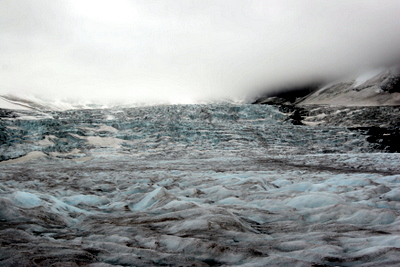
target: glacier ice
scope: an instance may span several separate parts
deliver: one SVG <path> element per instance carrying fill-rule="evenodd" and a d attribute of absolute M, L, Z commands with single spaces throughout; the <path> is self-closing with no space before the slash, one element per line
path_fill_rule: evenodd
<path fill-rule="evenodd" d="M 31 193 L 27 192 L 16 191 L 11 195 L 9 199 L 13 201 L 15 205 L 25 208 L 34 208 L 40 206 L 42 203 L 41 199 L 36 195 Z"/>
<path fill-rule="evenodd" d="M 368 141 L 363 133 L 348 129 L 343 120 L 337 125 L 300 126 L 291 124 L 288 115 L 271 106 L 225 105 L 161 106 L 116 110 L 75 110 L 62 112 L 12 111 L 1 113 L 0 212 L 0 266 L 239 266 L 395 266 L 399 264 L 400 230 L 400 153 L 385 153 Z"/>

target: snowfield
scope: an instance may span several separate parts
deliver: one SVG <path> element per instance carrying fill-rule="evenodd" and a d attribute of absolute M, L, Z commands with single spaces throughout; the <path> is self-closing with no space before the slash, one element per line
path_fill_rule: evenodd
<path fill-rule="evenodd" d="M 218 105 L 159 106 L 117 110 L 83 110 L 59 112 L 2 111 L 0 125 L 1 154 L 0 171 L 0 266 L 400 266 L 400 153 L 386 153 L 367 141 L 365 135 L 344 126 L 308 126 L 292 125 L 286 115 L 271 105 Z"/>

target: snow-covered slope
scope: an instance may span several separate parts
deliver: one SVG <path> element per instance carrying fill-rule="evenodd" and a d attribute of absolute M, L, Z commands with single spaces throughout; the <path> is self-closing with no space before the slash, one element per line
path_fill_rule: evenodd
<path fill-rule="evenodd" d="M 0 109 L 24 110 L 49 111 L 83 110 L 90 109 L 109 109 L 113 108 L 115 109 L 130 108 L 151 106 L 166 105 L 185 104 L 185 100 L 174 101 L 166 99 L 165 100 L 150 102 L 138 102 L 133 99 L 130 103 L 128 98 L 124 102 L 106 101 L 107 100 L 97 101 L 84 99 L 80 100 L 66 99 L 61 99 L 42 96 L 28 95 L 0 95 Z M 245 100 L 235 99 L 237 100 L 224 99 L 216 100 L 210 99 L 201 101 L 196 104 L 230 103 L 235 104 L 245 103 Z M 192 103 L 188 99 L 188 102 Z"/>
<path fill-rule="evenodd" d="M 10 100 L 6 97 L 0 96 L 0 108 L 4 109 L 19 110 L 28 110 L 32 109 L 28 106 L 23 104 L 16 101 L 12 101 Z"/>
<path fill-rule="evenodd" d="M 337 81 L 324 86 L 312 94 L 297 102 L 298 105 L 323 104 L 321 105 L 348 106 L 373 106 L 396 105 L 400 105 L 400 73 L 399 68 L 394 67 L 387 69 L 377 69 L 366 72 L 356 77 Z"/>
<path fill-rule="evenodd" d="M 18 96 L 12 95 L 0 95 L 0 109 L 26 110 L 49 111 L 58 111 L 74 109 L 83 109 L 106 108 L 111 107 L 103 104 L 95 104 L 88 102 L 79 103 L 75 103 L 70 101 L 63 101 L 55 99 L 46 99 L 31 95 Z"/>

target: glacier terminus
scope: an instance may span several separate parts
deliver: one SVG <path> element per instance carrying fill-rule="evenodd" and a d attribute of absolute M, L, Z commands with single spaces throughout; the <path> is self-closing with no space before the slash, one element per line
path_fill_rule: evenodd
<path fill-rule="evenodd" d="M 398 125 L 399 107 L 377 107 L 330 109 L 326 107 L 310 107 L 295 111 L 283 106 L 265 105 L 206 104 L 202 105 L 163 105 L 147 107 L 56 111 L 24 110 L 0 110 L 0 266 L 399 266 L 400 260 L 400 156 L 395 140 L 399 135 L 393 126 Z M 391 117 L 385 126 L 380 119 Z"/>

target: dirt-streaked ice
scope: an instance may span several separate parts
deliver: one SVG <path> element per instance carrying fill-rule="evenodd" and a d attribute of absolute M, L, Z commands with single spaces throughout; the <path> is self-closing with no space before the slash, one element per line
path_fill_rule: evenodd
<path fill-rule="evenodd" d="M 271 106 L 197 105 L 152 107 L 121 110 L 106 110 L 51 112 L 41 119 L 27 120 L 9 114 L 2 117 L 1 123 L 3 128 L 0 171 L 0 266 L 319 266 L 398 266 L 400 262 L 400 154 L 379 152 L 360 134 L 341 126 L 296 126 L 289 123 L 286 115 Z M 35 116 L 34 112 L 17 114 Z"/>

